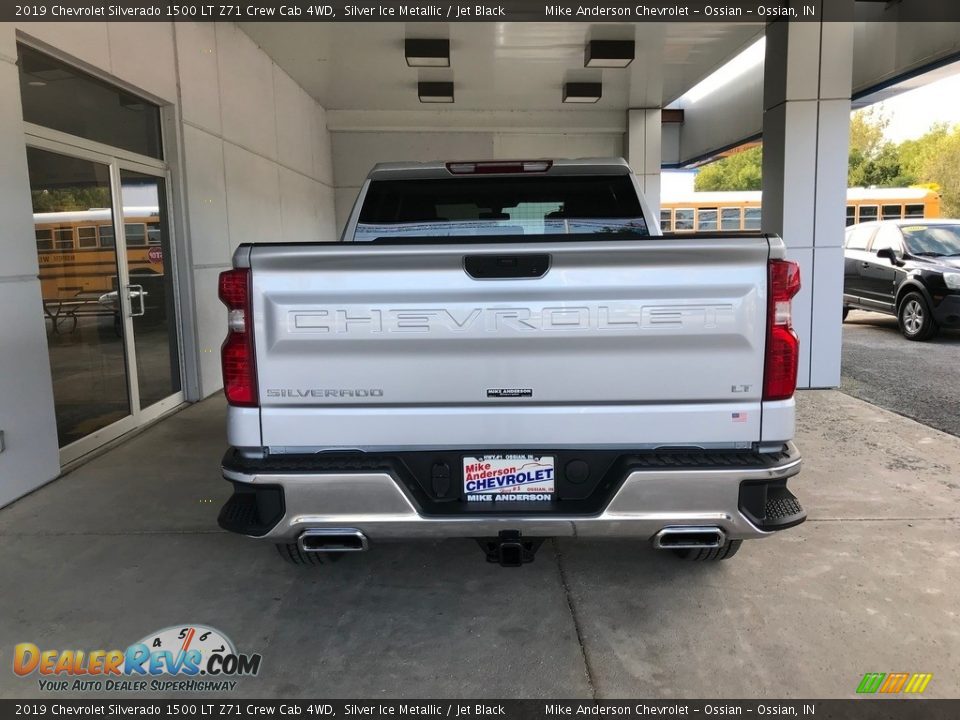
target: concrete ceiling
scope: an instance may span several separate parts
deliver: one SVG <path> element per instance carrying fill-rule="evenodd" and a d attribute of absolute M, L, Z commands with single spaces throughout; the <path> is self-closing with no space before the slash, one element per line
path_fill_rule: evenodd
<path fill-rule="evenodd" d="M 763 23 L 649 23 L 624 25 L 573 23 L 395 23 L 240 23 L 243 30 L 271 56 L 298 83 L 328 110 L 421 110 L 433 108 L 463 110 L 616 110 L 667 105 L 763 34 Z M 635 39 L 637 59 L 626 69 L 583 68 L 584 45 L 588 39 Z M 449 38 L 451 42 L 451 68 L 410 68 L 405 63 L 403 47 L 405 38 Z M 561 100 L 563 82 L 603 81 L 603 98 L 594 105 L 564 105 Z M 455 81 L 456 102 L 452 105 L 423 105 L 417 100 L 417 81 Z"/>

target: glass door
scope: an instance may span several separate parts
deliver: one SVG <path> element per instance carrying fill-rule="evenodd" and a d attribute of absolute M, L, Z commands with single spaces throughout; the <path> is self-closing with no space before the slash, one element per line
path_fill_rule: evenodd
<path fill-rule="evenodd" d="M 121 166 L 119 170 L 125 243 L 130 325 L 137 382 L 137 405 L 144 409 L 181 392 L 180 354 L 176 320 L 176 296 L 167 210 L 165 178 Z"/>
<path fill-rule="evenodd" d="M 134 426 L 125 328 L 117 298 L 123 272 L 116 242 L 115 213 L 110 164 L 33 147 L 27 149 L 42 302 L 42 311 L 45 318 L 59 443 L 62 449 L 88 438 L 102 438 L 106 428 L 119 425 L 122 432 Z"/>
<path fill-rule="evenodd" d="M 63 146 L 54 141 L 33 139 L 27 149 L 41 290 L 53 384 L 61 462 L 65 464 L 178 405 L 183 401 L 173 247 L 168 219 L 167 178 L 164 170 L 90 151 Z"/>

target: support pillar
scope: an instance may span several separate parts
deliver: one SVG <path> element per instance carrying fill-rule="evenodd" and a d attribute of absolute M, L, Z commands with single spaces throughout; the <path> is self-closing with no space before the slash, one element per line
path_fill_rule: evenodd
<path fill-rule="evenodd" d="M 627 159 L 639 181 L 647 201 L 656 217 L 659 218 L 660 202 L 661 146 L 661 109 L 629 109 L 627 118 L 626 149 Z"/>
<path fill-rule="evenodd" d="M 763 164 L 763 230 L 780 235 L 787 246 L 787 257 L 800 263 L 803 289 L 794 301 L 794 325 L 802 344 L 797 387 L 808 388 L 837 387 L 840 383 L 842 323 L 843 248 L 847 180 L 853 39 L 853 23 L 838 22 L 775 22 L 767 25 L 764 77 Z M 839 5 L 850 5 L 844 10 L 852 12 L 852 0 L 830 0 L 827 12 L 840 11 Z M 816 5 L 826 5 L 825 0 L 817 0 Z"/>

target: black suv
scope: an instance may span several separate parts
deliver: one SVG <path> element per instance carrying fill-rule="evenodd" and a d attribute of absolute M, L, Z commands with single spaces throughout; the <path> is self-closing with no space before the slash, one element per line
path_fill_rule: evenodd
<path fill-rule="evenodd" d="M 919 220 L 872 221 L 848 228 L 845 243 L 843 319 L 851 308 L 880 312 L 897 316 L 901 333 L 908 339 L 920 341 L 931 339 L 941 327 L 960 327 L 960 220 Z"/>

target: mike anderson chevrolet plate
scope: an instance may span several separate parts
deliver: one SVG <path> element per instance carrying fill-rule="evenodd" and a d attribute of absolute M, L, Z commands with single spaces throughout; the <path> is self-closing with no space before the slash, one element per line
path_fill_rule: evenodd
<path fill-rule="evenodd" d="M 463 458 L 464 496 L 468 502 L 488 501 L 503 502 L 552 501 L 555 490 L 554 457 L 529 455 L 486 455 L 477 457 L 467 456 Z"/>

